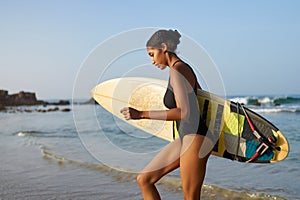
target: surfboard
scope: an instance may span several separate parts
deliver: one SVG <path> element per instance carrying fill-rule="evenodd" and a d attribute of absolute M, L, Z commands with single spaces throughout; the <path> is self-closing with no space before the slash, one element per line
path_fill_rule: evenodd
<path fill-rule="evenodd" d="M 267 163 L 272 163 L 282 161 L 288 156 L 289 150 L 289 145 L 287 139 L 276 126 L 263 117 L 253 111 L 238 103 L 199 89 L 197 92 L 197 97 L 199 105 L 199 114 L 205 121 L 208 132 L 207 137 L 214 141 L 214 145 L 212 154 L 216 156 L 242 162 Z M 174 122 L 170 121 L 142 119 L 140 120 L 130 120 L 126 121 L 120 111 L 121 108 L 130 106 L 139 110 L 167 110 L 163 103 L 163 99 L 167 86 L 167 81 L 157 79 L 141 77 L 125 77 L 108 80 L 101 83 L 91 90 L 91 95 L 95 100 L 100 105 L 115 116 L 140 129 L 152 135 L 171 142 L 179 136 Z"/>

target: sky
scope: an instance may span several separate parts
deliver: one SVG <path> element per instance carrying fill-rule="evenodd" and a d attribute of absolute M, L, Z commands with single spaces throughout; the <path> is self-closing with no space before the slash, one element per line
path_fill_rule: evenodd
<path fill-rule="evenodd" d="M 130 30 L 148 27 L 159 27 L 176 29 L 202 46 L 216 65 L 225 87 L 227 95 L 283 95 L 300 94 L 300 55 L 300 1 L 294 0 L 268 0 L 240 1 L 236 0 L 184 1 L 163 1 L 159 0 L 145 1 L 132 0 L 124 1 L 59 0 L 39 1 L 29 0 L 23 1 L 9 0 L 0 0 L 0 89 L 5 89 L 12 93 L 23 91 L 36 92 L 38 99 L 89 98 L 89 91 L 98 80 L 85 80 L 92 84 L 74 94 L 74 85 L 82 83 L 75 82 L 82 71 L 85 63 L 93 51 L 110 38 Z M 90 70 L 90 79 L 94 79 L 96 71 Z M 102 56 L 109 56 L 110 50 L 102 51 Z M 145 37 L 145 43 L 149 39 Z M 151 63 L 150 57 L 147 62 Z M 110 48 L 115 48 L 112 44 Z"/>

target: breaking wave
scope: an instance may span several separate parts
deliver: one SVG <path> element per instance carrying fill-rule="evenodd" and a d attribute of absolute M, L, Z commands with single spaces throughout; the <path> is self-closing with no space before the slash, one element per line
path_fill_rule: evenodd
<path fill-rule="evenodd" d="M 256 96 L 258 97 L 252 96 L 248 96 L 244 97 L 232 97 L 228 99 L 234 102 L 238 102 L 245 105 L 253 110 L 257 112 L 268 113 L 278 113 L 282 112 L 293 113 L 300 113 L 300 98 L 298 97 L 287 96 L 283 97 L 273 96 Z"/>
<path fill-rule="evenodd" d="M 300 98 L 298 97 L 292 97 L 288 96 L 284 97 L 274 97 L 268 96 L 256 97 L 252 97 L 246 96 L 248 97 L 236 97 L 228 98 L 232 101 L 242 103 L 246 105 L 253 105 L 257 106 L 264 105 L 272 105 L 276 106 L 289 104 L 289 105 L 293 104 L 294 105 L 300 104 Z"/>

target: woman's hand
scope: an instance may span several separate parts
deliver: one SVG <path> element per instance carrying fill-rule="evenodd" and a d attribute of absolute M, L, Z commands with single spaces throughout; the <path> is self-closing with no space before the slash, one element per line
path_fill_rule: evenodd
<path fill-rule="evenodd" d="M 126 107 L 120 110 L 120 112 L 125 116 L 123 117 L 127 120 L 134 119 L 141 119 L 142 117 L 142 111 L 139 111 L 133 108 L 129 107 Z"/>

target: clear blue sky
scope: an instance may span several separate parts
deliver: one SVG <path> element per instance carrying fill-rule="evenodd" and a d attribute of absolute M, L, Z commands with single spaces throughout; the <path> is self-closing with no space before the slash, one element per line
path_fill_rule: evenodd
<path fill-rule="evenodd" d="M 273 94 L 277 95 L 300 94 L 300 1 L 294 0 L 263 0 L 245 1 L 231 0 L 223 1 L 219 0 L 201 1 L 164 1 L 160 0 L 142 1 L 117 1 L 113 0 L 105 1 L 63 0 L 36 1 L 28 0 L 24 1 L 6 0 L 0 0 L 0 89 L 5 89 L 12 93 L 22 90 L 36 92 L 39 99 L 68 98 L 72 97 L 73 84 L 80 66 L 92 49 L 111 36 L 130 29 L 146 27 L 168 27 L 177 29 L 194 39 L 206 49 L 220 70 L 225 86 L 228 95 L 252 95 Z M 79 96 L 89 98 L 89 90 Z"/>

